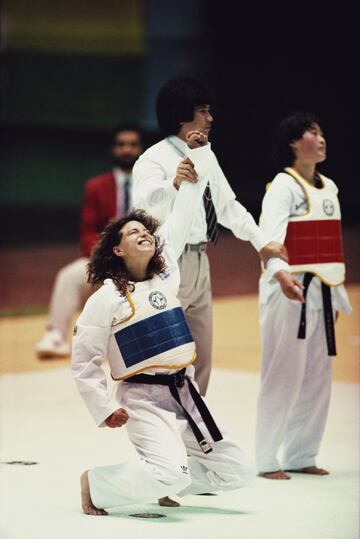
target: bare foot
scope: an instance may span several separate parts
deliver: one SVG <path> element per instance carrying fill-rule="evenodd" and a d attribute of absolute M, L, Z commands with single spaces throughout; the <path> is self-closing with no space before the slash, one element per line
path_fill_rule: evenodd
<path fill-rule="evenodd" d="M 88 471 L 85 471 L 81 476 L 81 490 L 82 506 L 84 513 L 92 515 L 109 515 L 104 509 L 99 509 L 94 506 L 91 499 L 89 486 L 88 475 Z"/>
<path fill-rule="evenodd" d="M 326 475 L 330 475 L 328 474 L 331 473 L 324 469 L 320 468 L 316 466 L 308 466 L 310 467 L 299 468 L 301 469 L 286 470 L 287 472 L 292 473 L 299 473 L 315 475 L 322 475 L 320 476 Z"/>
<path fill-rule="evenodd" d="M 181 504 L 174 500 L 173 500 L 167 496 L 166 497 L 160 498 L 158 501 L 159 506 L 170 507 L 179 507 L 180 505 Z"/>
<path fill-rule="evenodd" d="M 278 480 L 287 480 L 292 479 L 282 470 L 276 470 L 278 471 L 271 472 L 267 472 L 259 473 L 259 476 L 269 479 Z"/>

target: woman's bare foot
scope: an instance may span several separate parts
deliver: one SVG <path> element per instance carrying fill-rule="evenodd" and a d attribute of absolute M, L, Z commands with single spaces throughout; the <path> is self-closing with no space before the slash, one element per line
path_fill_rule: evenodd
<path fill-rule="evenodd" d="M 292 479 L 282 470 L 276 470 L 278 471 L 270 472 L 264 472 L 259 474 L 259 476 L 269 479 L 278 480 L 287 480 Z"/>
<path fill-rule="evenodd" d="M 90 492 L 88 477 L 88 471 L 85 471 L 81 476 L 81 490 L 82 506 L 84 513 L 91 515 L 109 515 L 104 509 L 99 509 L 94 506 L 91 499 Z"/>
<path fill-rule="evenodd" d="M 167 496 L 166 497 L 160 498 L 158 501 L 159 506 L 170 507 L 179 507 L 180 505 L 181 504 L 174 500 L 173 500 Z"/>
<path fill-rule="evenodd" d="M 287 472 L 292 473 L 299 473 L 315 475 L 321 475 L 321 476 L 325 475 L 329 475 L 329 473 L 331 473 L 324 469 L 318 467 L 314 465 L 314 466 L 305 467 L 303 468 L 290 470 L 286 470 Z"/>

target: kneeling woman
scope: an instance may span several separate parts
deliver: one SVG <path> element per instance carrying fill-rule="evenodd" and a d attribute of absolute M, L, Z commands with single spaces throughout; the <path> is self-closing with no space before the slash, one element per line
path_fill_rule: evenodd
<path fill-rule="evenodd" d="M 194 377 L 195 346 L 180 303 L 177 297 L 180 279 L 177 261 L 184 247 L 205 188 L 207 166 L 211 165 L 210 148 L 206 138 L 198 133 L 189 133 L 188 144 L 196 147 L 187 151 L 198 175 L 197 183 L 183 181 L 178 191 L 172 212 L 158 231 L 158 222 L 144 212 L 138 210 L 124 218 L 109 224 L 102 234 L 89 263 L 89 279 L 92 284 L 103 284 L 88 300 L 78 320 L 73 341 L 72 372 L 84 401 L 98 426 L 120 427 L 126 423 L 129 437 L 137 452 L 137 458 L 123 463 L 91 469 L 82 475 L 82 491 L 83 509 L 86 513 L 97 515 L 107 514 L 105 508 L 149 501 L 171 494 L 183 495 L 239 488 L 248 483 L 256 474 L 248 458 L 214 419 L 199 394 Z M 105 373 L 101 366 L 107 356 L 113 379 L 118 381 L 113 397 L 108 394 Z"/>

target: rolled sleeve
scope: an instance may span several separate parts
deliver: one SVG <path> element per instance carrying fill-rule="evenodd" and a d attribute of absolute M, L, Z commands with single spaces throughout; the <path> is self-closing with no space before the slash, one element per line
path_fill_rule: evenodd
<path fill-rule="evenodd" d="M 196 171 L 199 177 L 207 174 L 214 164 L 214 155 L 211 149 L 211 144 L 207 143 L 206 145 L 201 147 L 192 149 L 188 147 L 186 149 L 186 156 L 190 158 L 194 165 Z"/>
<path fill-rule="evenodd" d="M 134 181 L 132 194 L 134 207 L 137 209 L 142 209 L 149 213 L 154 217 L 164 222 L 169 209 L 174 202 L 177 192 L 172 182 L 168 181 L 165 171 L 160 164 L 145 157 L 139 159 L 135 164 L 133 170 L 133 175 Z"/>
<path fill-rule="evenodd" d="M 279 271 L 285 271 L 289 273 L 290 273 L 290 267 L 286 262 L 279 258 L 271 258 L 267 261 L 266 268 L 265 277 L 268 282 L 269 280 L 269 282 L 274 279 L 275 274 Z"/>

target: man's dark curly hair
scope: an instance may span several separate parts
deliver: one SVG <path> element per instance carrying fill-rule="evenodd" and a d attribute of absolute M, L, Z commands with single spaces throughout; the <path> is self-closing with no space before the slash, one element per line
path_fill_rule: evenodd
<path fill-rule="evenodd" d="M 131 278 L 123 258 L 115 255 L 112 249 L 120 243 L 122 237 L 121 230 L 128 221 L 137 221 L 143 224 L 153 236 L 159 226 L 159 222 L 142 210 L 135 210 L 126 216 L 120 219 L 110 221 L 101 234 L 97 243 L 92 252 L 88 266 L 88 282 L 93 286 L 102 284 L 105 279 L 110 278 L 116 285 L 119 291 L 125 294 L 128 285 Z M 159 238 L 155 236 L 156 244 L 155 252 L 148 265 L 147 272 L 147 279 L 151 279 L 156 274 L 161 274 L 166 268 L 165 260 L 161 254 L 163 246 L 160 243 Z"/>
<path fill-rule="evenodd" d="M 119 123 L 112 129 L 110 141 L 111 141 L 111 146 L 113 146 L 116 140 L 117 135 L 123 132 L 132 131 L 138 134 L 140 141 L 141 145 L 143 142 L 144 134 L 142 129 L 139 124 L 130 122 L 125 123 L 124 121 L 123 123 Z"/>
<path fill-rule="evenodd" d="M 301 138 L 306 131 L 310 129 L 315 124 L 321 125 L 316 115 L 310 112 L 300 112 L 295 112 L 284 118 L 278 125 L 273 134 L 272 156 L 275 166 L 282 169 L 288 166 L 292 166 L 296 158 L 294 151 L 290 146 L 291 143 Z"/>
<path fill-rule="evenodd" d="M 159 126 L 164 136 L 177 135 L 181 127 L 180 122 L 189 122 L 193 120 L 194 114 L 194 107 L 202 105 L 212 105 L 213 99 L 209 91 L 203 83 L 193 78 L 188 77 L 186 78 L 177 78 L 171 79 L 160 89 L 157 97 L 156 106 L 157 117 Z"/>

